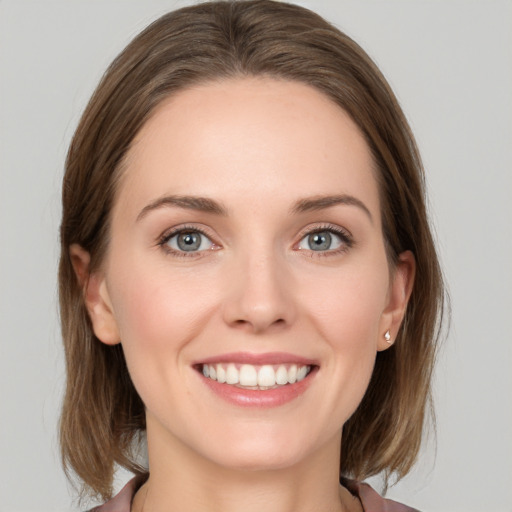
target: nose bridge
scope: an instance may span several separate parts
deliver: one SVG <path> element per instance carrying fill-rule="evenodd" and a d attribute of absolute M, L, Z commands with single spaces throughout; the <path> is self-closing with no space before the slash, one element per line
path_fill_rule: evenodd
<path fill-rule="evenodd" d="M 231 279 L 232 286 L 229 294 L 226 298 L 225 311 L 226 321 L 232 325 L 243 326 L 255 332 L 260 332 L 274 325 L 282 325 L 291 323 L 294 315 L 293 297 L 290 293 L 290 281 L 284 260 L 271 243 L 260 243 L 240 252 L 234 256 L 233 267 L 233 273 Z"/>

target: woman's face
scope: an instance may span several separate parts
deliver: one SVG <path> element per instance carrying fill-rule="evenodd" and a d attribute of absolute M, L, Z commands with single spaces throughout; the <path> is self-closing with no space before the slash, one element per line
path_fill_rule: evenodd
<path fill-rule="evenodd" d="M 289 466 L 322 452 L 339 448 L 342 426 L 360 403 L 372 373 L 376 352 L 387 347 L 384 332 L 396 334 L 408 293 L 412 265 L 405 254 L 397 271 L 390 272 L 381 227 L 379 195 L 369 148 L 354 122 L 338 107 L 315 89 L 298 83 L 246 77 L 186 89 L 165 101 L 141 130 L 130 151 L 113 210 L 109 251 L 101 270 L 93 275 L 87 299 L 96 335 L 106 343 L 121 342 L 133 382 L 146 406 L 149 448 L 192 454 L 224 466 L 250 469 Z"/>

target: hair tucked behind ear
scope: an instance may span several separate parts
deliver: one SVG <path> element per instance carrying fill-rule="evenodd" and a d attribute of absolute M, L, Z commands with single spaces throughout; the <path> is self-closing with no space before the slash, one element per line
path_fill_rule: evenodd
<path fill-rule="evenodd" d="M 161 17 L 134 39 L 109 67 L 83 114 L 68 152 L 62 195 L 61 254 L 59 272 L 61 320 L 66 357 L 67 381 L 60 430 L 63 462 L 68 471 L 76 473 L 89 493 L 110 498 L 114 468 L 117 463 L 137 473 L 143 472 L 132 452 L 133 441 L 145 430 L 144 407 L 129 377 L 121 345 L 107 347 L 94 336 L 84 303 L 82 288 L 74 274 L 68 247 L 75 242 L 91 254 L 91 271 L 99 267 L 108 248 L 110 215 L 124 159 L 135 136 L 162 100 L 179 90 L 198 83 L 241 76 L 265 76 L 302 82 L 320 90 L 349 114 L 365 136 L 373 155 L 380 188 L 383 226 L 391 267 L 402 251 L 411 250 L 416 258 L 416 280 L 403 324 L 393 348 L 378 354 L 373 378 L 362 403 L 343 429 L 341 474 L 363 478 L 379 473 L 405 475 L 416 459 L 421 440 L 443 304 L 443 283 L 425 209 L 423 174 L 420 158 L 408 124 L 389 86 L 369 57 L 356 43 L 314 13 L 298 6 L 264 0 L 207 3 L 184 8 Z"/>

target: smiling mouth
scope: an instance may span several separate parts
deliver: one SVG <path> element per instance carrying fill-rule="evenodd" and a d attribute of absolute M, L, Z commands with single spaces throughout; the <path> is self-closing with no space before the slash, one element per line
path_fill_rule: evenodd
<path fill-rule="evenodd" d="M 263 390 L 276 389 L 300 382 L 306 378 L 316 366 L 311 365 L 293 364 L 260 365 L 228 363 L 205 364 L 196 365 L 196 369 L 206 378 L 213 380 L 219 383 L 224 384 L 242 389 L 259 390 Z"/>

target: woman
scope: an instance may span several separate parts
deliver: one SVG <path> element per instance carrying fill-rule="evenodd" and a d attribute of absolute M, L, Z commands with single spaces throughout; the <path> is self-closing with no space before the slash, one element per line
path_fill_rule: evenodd
<path fill-rule="evenodd" d="M 428 403 L 438 321 L 442 306 L 442 280 L 425 210 L 421 162 L 412 135 L 393 93 L 371 60 L 353 41 L 306 8 L 258 0 L 246 2 L 213 2 L 185 8 L 160 18 L 134 39 L 109 68 L 86 109 L 69 150 L 63 188 L 63 217 L 61 229 L 60 301 L 67 366 L 67 387 L 61 422 L 61 441 L 64 466 L 78 475 L 88 492 L 110 500 L 115 463 L 137 474 L 119 495 L 98 510 L 146 511 L 171 510 L 344 510 L 412 510 L 382 498 L 360 480 L 379 473 L 403 477 L 416 461 Z M 147 439 L 149 469 L 138 464 L 137 447 L 144 433 Z"/>

